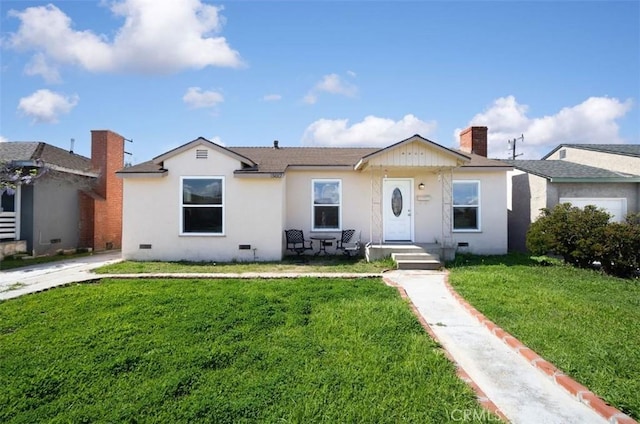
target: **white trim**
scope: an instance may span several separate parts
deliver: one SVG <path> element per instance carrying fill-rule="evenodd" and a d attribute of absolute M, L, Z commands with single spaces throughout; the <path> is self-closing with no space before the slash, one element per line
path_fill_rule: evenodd
<path fill-rule="evenodd" d="M 225 229 L 226 223 L 226 184 L 224 176 L 180 176 L 180 184 L 178 192 L 179 197 L 178 201 L 179 213 L 178 232 L 180 236 L 193 237 L 191 236 L 220 237 L 226 235 Z M 219 233 L 202 233 L 184 232 L 183 229 L 184 215 L 183 194 L 184 180 L 187 179 L 209 179 L 213 180 L 217 179 L 222 181 L 222 204 L 219 206 L 222 210 L 222 231 Z M 212 207 L 211 205 L 190 205 L 190 207 Z M 219 207 L 217 205 L 213 207 Z"/>
<path fill-rule="evenodd" d="M 410 238 L 406 241 L 412 242 L 415 240 L 415 236 L 414 227 L 415 220 L 414 193 L 413 195 L 415 179 L 410 177 L 405 178 L 396 177 L 392 178 L 383 178 L 382 189 L 381 201 L 383 202 L 387 200 L 384 196 L 385 192 L 385 186 L 387 182 L 396 181 L 409 181 L 409 190 L 408 197 L 410 200 L 409 204 L 410 232 Z M 401 240 L 387 240 L 385 236 L 386 232 L 385 230 L 386 220 L 385 209 L 383 205 L 382 210 L 382 236 L 383 242 L 388 242 L 399 241 Z"/>
<path fill-rule="evenodd" d="M 481 185 L 481 180 L 466 180 L 454 179 L 452 182 L 452 200 L 451 204 L 452 210 L 451 229 L 453 233 L 477 233 L 482 232 L 482 208 Z M 455 207 L 468 207 L 471 205 L 456 205 L 455 202 L 454 187 L 456 183 L 476 183 L 478 188 L 477 198 L 478 196 L 477 205 L 477 228 L 473 229 L 455 229 Z"/>
<path fill-rule="evenodd" d="M 312 179 L 311 182 L 311 226 L 311 232 L 331 232 L 342 231 L 342 222 L 343 200 L 342 179 L 334 178 L 319 178 L 317 179 Z M 338 213 L 338 228 L 315 228 L 315 182 L 334 183 L 338 183 L 339 195 L 339 202 L 337 206 L 339 208 Z M 335 204 L 328 204 L 325 206 L 336 206 Z"/>

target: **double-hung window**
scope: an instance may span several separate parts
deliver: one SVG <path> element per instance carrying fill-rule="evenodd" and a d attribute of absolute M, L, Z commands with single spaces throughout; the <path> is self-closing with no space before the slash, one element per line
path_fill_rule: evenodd
<path fill-rule="evenodd" d="M 312 231 L 337 231 L 341 230 L 341 201 L 342 197 L 341 180 L 333 179 L 313 179 L 312 184 Z"/>
<path fill-rule="evenodd" d="M 458 181 L 453 181 L 453 231 L 480 231 L 480 181 L 460 180 Z"/>
<path fill-rule="evenodd" d="M 181 177 L 181 222 L 180 233 L 184 235 L 220 235 L 224 234 L 224 177 Z"/>

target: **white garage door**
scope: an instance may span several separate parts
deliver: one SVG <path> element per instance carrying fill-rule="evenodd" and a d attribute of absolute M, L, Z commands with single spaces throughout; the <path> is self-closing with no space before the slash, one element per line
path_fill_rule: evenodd
<path fill-rule="evenodd" d="M 627 209 L 626 198 L 567 198 L 559 198 L 560 203 L 571 203 L 573 206 L 583 208 L 588 205 L 592 205 L 605 210 L 612 216 L 611 221 L 614 222 L 623 222 L 626 215 Z"/>

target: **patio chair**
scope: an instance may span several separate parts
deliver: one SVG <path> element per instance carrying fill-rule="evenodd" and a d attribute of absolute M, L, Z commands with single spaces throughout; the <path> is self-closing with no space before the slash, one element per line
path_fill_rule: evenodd
<path fill-rule="evenodd" d="M 286 244 L 286 249 L 301 255 L 307 250 L 313 250 L 313 243 L 309 240 L 305 240 L 304 235 L 302 230 L 291 229 L 289 230 L 285 230 Z"/>
<path fill-rule="evenodd" d="M 360 250 L 360 240 L 353 242 L 352 241 L 355 231 L 354 229 L 349 229 L 347 230 L 343 230 L 341 236 L 340 240 L 337 240 L 336 250 L 342 250 L 344 254 L 350 257 L 352 253 L 359 254 Z"/>

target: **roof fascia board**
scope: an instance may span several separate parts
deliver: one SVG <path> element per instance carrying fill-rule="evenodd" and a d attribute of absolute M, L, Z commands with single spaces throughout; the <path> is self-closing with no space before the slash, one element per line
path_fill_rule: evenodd
<path fill-rule="evenodd" d="M 234 177 L 240 178 L 267 179 L 265 178 L 275 179 L 279 179 L 284 176 L 284 172 L 252 172 L 234 171 Z"/>
<path fill-rule="evenodd" d="M 640 177 L 615 177 L 609 178 L 605 177 L 583 178 L 557 177 L 546 178 L 553 183 L 640 183 Z"/>
<path fill-rule="evenodd" d="M 331 171 L 329 170 L 344 171 L 350 171 L 355 169 L 352 165 L 289 165 L 286 170 L 294 170 L 298 171 L 303 170 L 324 170 Z"/>
<path fill-rule="evenodd" d="M 120 178 L 159 178 L 164 177 L 168 175 L 168 170 L 164 170 L 161 172 L 116 172 L 116 176 Z"/>
<path fill-rule="evenodd" d="M 512 171 L 515 167 L 508 166 L 463 166 L 455 168 L 455 172 L 483 171 L 491 172 L 496 171 Z"/>
<path fill-rule="evenodd" d="M 44 166 L 46 168 L 57 171 L 66 173 L 94 178 L 98 178 L 100 174 L 97 172 L 86 171 L 76 170 L 73 169 L 45 163 Z"/>

